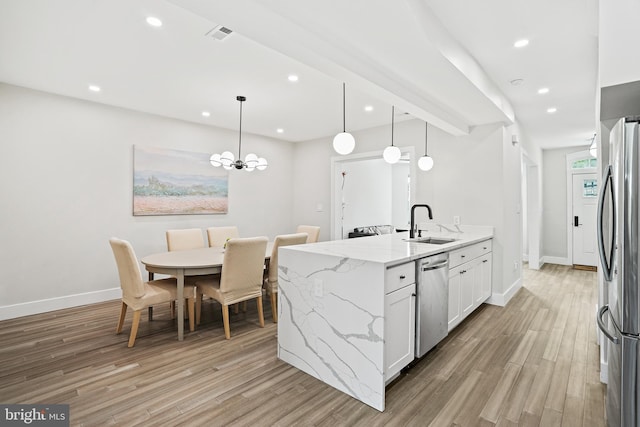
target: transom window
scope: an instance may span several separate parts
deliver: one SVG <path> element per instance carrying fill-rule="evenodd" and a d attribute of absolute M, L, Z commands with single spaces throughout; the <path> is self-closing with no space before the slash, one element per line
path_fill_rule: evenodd
<path fill-rule="evenodd" d="M 577 160 L 573 162 L 571 168 L 573 169 L 577 169 L 596 168 L 597 166 L 597 159 L 595 158 L 587 158 L 583 159 Z"/>

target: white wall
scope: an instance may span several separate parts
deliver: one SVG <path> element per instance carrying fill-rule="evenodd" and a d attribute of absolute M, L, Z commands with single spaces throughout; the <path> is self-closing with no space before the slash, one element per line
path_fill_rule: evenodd
<path fill-rule="evenodd" d="M 475 225 L 491 225 L 495 227 L 494 251 L 494 294 L 506 295 L 519 286 L 520 268 L 513 269 L 513 261 L 520 261 L 521 251 L 521 220 L 516 208 L 520 201 L 520 147 L 511 145 L 511 132 L 499 124 L 476 127 L 469 136 L 455 137 L 431 126 L 429 133 L 429 153 L 435 160 L 434 168 L 428 172 L 417 171 L 415 203 L 428 203 L 433 209 L 434 221 L 451 225 L 454 215 L 461 216 L 462 224 Z M 323 239 L 329 238 L 331 218 L 330 205 L 331 194 L 329 161 L 334 155 L 330 137 L 297 144 L 294 149 L 295 164 L 294 175 L 294 198 L 293 223 L 307 222 L 321 225 Z M 396 123 L 395 143 L 400 147 L 415 147 L 416 158 L 424 153 L 424 122 L 415 120 Z M 353 133 L 356 140 L 354 154 L 382 150 L 390 143 L 388 127 L 383 126 Z M 420 211 L 418 221 L 426 221 L 426 213 Z M 323 212 L 317 212 L 317 205 L 324 206 Z"/>
<path fill-rule="evenodd" d="M 237 132 L 204 126 L 7 85 L 0 83 L 0 177 L 3 207 L 0 214 L 0 255 L 3 277 L 0 287 L 0 319 L 72 305 L 119 297 L 119 282 L 108 239 L 113 236 L 130 240 L 139 257 L 166 249 L 164 231 L 171 228 L 207 227 L 217 225 L 239 225 L 241 236 L 266 235 L 272 238 L 278 233 L 292 232 L 292 176 L 293 148 L 291 143 L 248 134 L 243 135 L 243 150 L 255 152 L 268 159 L 270 167 L 262 172 L 229 171 L 229 212 L 225 215 L 132 217 L 132 148 L 133 144 L 200 152 L 219 152 L 225 149 L 237 150 Z"/>
<path fill-rule="evenodd" d="M 640 56 L 637 52 L 640 44 L 640 31 L 638 31 L 638 17 L 640 17 L 640 3 L 636 0 L 599 0 L 599 34 L 598 38 L 599 48 L 599 71 L 600 87 L 615 85 L 640 80 Z"/>

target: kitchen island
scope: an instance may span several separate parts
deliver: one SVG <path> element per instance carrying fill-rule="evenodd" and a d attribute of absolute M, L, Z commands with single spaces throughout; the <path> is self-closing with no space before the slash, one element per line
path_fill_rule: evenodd
<path fill-rule="evenodd" d="M 408 232 L 344 240 L 331 241 L 280 248 L 279 256 L 278 333 L 278 358 L 382 412 L 385 406 L 385 385 L 413 360 L 415 321 L 415 261 L 431 255 L 446 252 L 462 254 L 466 247 L 473 248 L 481 242 L 489 242 L 493 235 L 493 227 L 468 227 L 457 233 L 428 233 L 431 236 L 455 238 L 452 242 L 441 244 L 407 242 Z M 484 249 L 491 248 L 490 244 L 484 244 Z"/>

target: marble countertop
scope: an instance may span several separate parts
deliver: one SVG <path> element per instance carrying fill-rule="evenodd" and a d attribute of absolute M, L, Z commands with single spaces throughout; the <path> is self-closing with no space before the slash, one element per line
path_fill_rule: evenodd
<path fill-rule="evenodd" d="M 283 247 L 279 249 L 304 252 L 379 263 L 389 266 L 408 262 L 434 254 L 450 251 L 482 241 L 493 238 L 493 227 L 470 226 L 454 232 L 422 231 L 422 237 L 432 237 L 455 238 L 453 242 L 442 244 L 433 244 L 404 241 L 409 237 L 409 232 L 403 232 L 391 234 L 321 242 L 310 244 Z"/>

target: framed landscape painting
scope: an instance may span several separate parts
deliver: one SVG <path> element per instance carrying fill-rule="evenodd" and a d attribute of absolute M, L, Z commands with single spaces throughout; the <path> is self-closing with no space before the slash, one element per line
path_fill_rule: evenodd
<path fill-rule="evenodd" d="M 220 214 L 226 214 L 228 210 L 228 176 L 226 171 L 212 167 L 209 161 L 209 154 L 140 146 L 134 146 L 133 191 L 133 216 L 167 215 Z"/>

